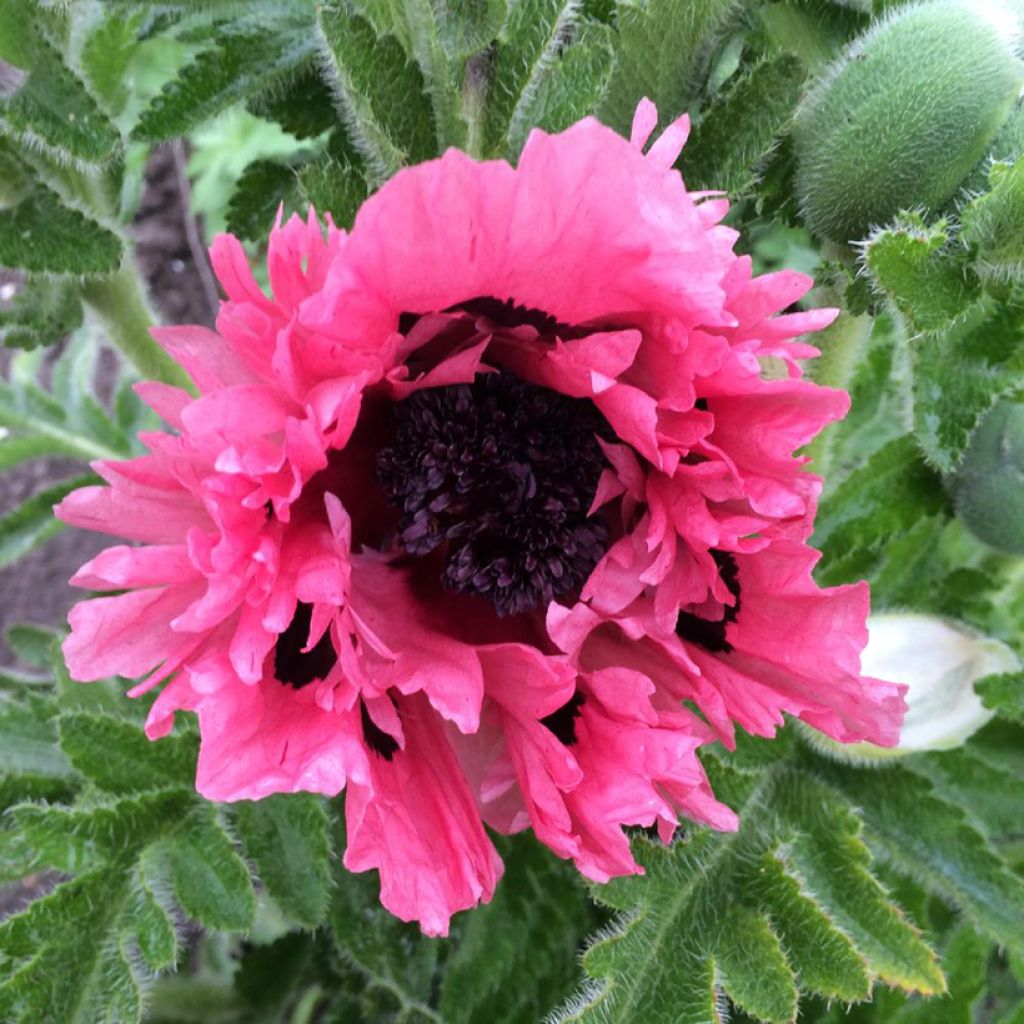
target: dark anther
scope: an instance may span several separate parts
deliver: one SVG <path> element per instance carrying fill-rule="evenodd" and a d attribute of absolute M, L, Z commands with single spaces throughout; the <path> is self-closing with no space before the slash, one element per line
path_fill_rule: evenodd
<path fill-rule="evenodd" d="M 302 650 L 308 641 L 312 612 L 311 604 L 299 602 L 294 617 L 285 631 L 279 635 L 275 650 L 274 663 L 275 675 L 278 680 L 299 689 L 316 680 L 325 678 L 338 660 L 330 639 L 330 630 L 326 631 L 309 653 Z"/>
<path fill-rule="evenodd" d="M 592 332 L 593 328 L 578 327 L 560 322 L 557 318 L 543 311 L 517 304 L 512 298 L 504 300 L 488 296 L 479 296 L 449 307 L 442 312 L 449 313 L 465 312 L 474 317 L 484 317 L 502 327 L 511 328 L 527 325 L 534 327 L 541 335 L 556 334 L 564 340 L 585 336 Z M 399 315 L 398 331 L 407 336 L 423 314 L 404 312 Z"/>
<path fill-rule="evenodd" d="M 378 727 L 373 721 L 368 712 L 364 702 L 360 700 L 361 721 L 364 741 L 370 749 L 385 760 L 390 762 L 395 754 L 399 749 L 398 741 L 388 733 Z"/>
<path fill-rule="evenodd" d="M 401 511 L 397 540 L 410 555 L 422 556 L 441 549 L 443 560 L 442 583 L 456 593 L 481 595 L 491 601 L 500 615 L 518 614 L 579 589 L 608 547 L 608 528 L 602 517 L 587 515 L 606 461 L 595 434 L 608 428 L 592 403 L 526 383 L 504 372 L 479 376 L 474 383 L 422 390 L 395 407 L 396 430 L 393 444 L 378 454 L 377 475 L 392 505 Z"/>
<path fill-rule="evenodd" d="M 560 328 L 567 332 L 573 330 L 567 325 L 563 325 L 553 316 L 543 311 L 516 304 L 513 299 L 502 300 L 487 296 L 480 296 L 461 303 L 445 312 L 463 311 L 477 317 L 485 317 L 495 323 L 505 327 L 532 326 L 541 334 L 560 333 Z"/>
<path fill-rule="evenodd" d="M 694 407 L 701 411 L 708 411 L 708 402 L 706 398 L 700 397 L 695 400 Z"/>
<path fill-rule="evenodd" d="M 274 507 L 272 501 L 268 500 L 264 506 L 265 511 L 267 520 L 273 519 L 274 514 Z"/>
<path fill-rule="evenodd" d="M 548 728 L 560 742 L 567 746 L 574 744 L 576 740 L 576 720 L 585 701 L 584 695 L 578 690 L 569 701 L 553 713 L 540 720 L 542 725 Z"/>
<path fill-rule="evenodd" d="M 740 609 L 740 589 L 737 566 L 732 554 L 716 550 L 711 552 L 718 567 L 721 579 L 735 600 L 734 604 L 725 606 L 722 617 L 717 620 L 709 620 L 689 612 L 681 612 L 678 617 L 676 631 L 681 638 L 699 645 L 712 652 L 725 653 L 732 651 L 732 646 L 726 638 L 726 629 L 728 624 L 735 621 Z"/>

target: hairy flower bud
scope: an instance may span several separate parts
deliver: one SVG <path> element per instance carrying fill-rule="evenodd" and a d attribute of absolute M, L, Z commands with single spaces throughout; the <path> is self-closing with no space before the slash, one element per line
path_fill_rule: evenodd
<path fill-rule="evenodd" d="M 868 620 L 869 640 L 861 656 L 864 674 L 907 684 L 907 711 L 898 745 L 887 749 L 868 742 L 843 746 L 806 728 L 804 733 L 820 749 L 841 759 L 864 762 L 878 761 L 922 751 L 951 749 L 962 744 L 993 717 L 994 712 L 984 707 L 974 690 L 974 682 L 990 674 L 1017 671 L 1022 663 L 1014 651 L 1000 641 L 978 635 L 964 627 L 931 615 L 898 612 L 873 615 Z"/>
<path fill-rule="evenodd" d="M 983 418 L 972 437 L 961 467 L 953 479 L 953 492 L 957 513 L 961 520 L 976 537 L 998 550 L 1014 554 L 1024 554 L 1024 404 L 1003 399 Z"/>
<path fill-rule="evenodd" d="M 856 40 L 812 89 L 797 115 L 794 134 L 798 164 L 797 189 L 804 215 L 815 232 L 837 241 L 859 240 L 903 208 L 937 209 L 949 200 L 982 157 L 1005 119 L 1024 81 L 1024 67 L 1013 51 L 1020 24 L 1000 0 L 939 0 L 939 2 L 902 7 Z"/>

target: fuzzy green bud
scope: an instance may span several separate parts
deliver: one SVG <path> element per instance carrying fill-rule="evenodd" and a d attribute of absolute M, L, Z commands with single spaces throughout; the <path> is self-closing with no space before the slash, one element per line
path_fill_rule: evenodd
<path fill-rule="evenodd" d="M 859 240 L 904 208 L 939 209 L 950 199 L 985 154 L 1024 85 L 1024 66 L 1013 51 L 1021 30 L 1016 16 L 999 0 L 938 0 L 899 8 L 858 38 L 818 81 L 800 107 L 794 125 L 798 195 L 807 223 L 818 234 L 838 242 Z"/>
<path fill-rule="evenodd" d="M 961 466 L 953 478 L 951 487 L 958 517 L 974 536 L 998 550 L 1024 556 L 1024 404 L 1010 400 L 1001 400 L 982 419 L 971 438 Z"/>
<path fill-rule="evenodd" d="M 868 742 L 842 745 L 806 727 L 802 731 L 813 746 L 839 759 L 862 763 L 879 762 L 918 752 L 944 750 L 959 746 L 992 718 L 995 712 L 985 707 L 973 688 L 976 681 L 988 675 L 1018 671 L 1022 665 L 1016 653 L 1005 644 L 938 617 L 912 612 L 896 612 L 871 615 L 868 620 L 869 639 L 861 658 L 864 675 L 906 684 L 907 711 L 897 746 L 887 749 Z"/>

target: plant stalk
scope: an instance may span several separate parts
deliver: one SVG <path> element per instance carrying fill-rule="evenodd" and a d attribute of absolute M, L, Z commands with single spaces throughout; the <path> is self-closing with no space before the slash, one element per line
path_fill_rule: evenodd
<path fill-rule="evenodd" d="M 110 339 L 145 379 L 159 381 L 193 390 L 187 375 L 159 346 L 148 331 L 156 320 L 146 296 L 140 276 L 131 257 L 126 257 L 120 269 L 110 277 L 88 282 L 83 286 L 82 294 L 86 302 L 99 316 L 108 330 Z"/>

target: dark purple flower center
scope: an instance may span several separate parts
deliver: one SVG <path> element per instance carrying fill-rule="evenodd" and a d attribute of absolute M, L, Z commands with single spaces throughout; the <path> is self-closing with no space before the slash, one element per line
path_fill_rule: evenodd
<path fill-rule="evenodd" d="M 726 552 L 714 550 L 711 553 L 718 567 L 720 576 L 726 587 L 736 600 L 734 604 L 725 606 L 722 618 L 715 620 L 706 619 L 691 612 L 680 612 L 677 622 L 676 633 L 683 639 L 703 647 L 709 651 L 719 653 L 729 653 L 733 648 L 726 638 L 726 631 L 728 624 L 735 621 L 740 609 L 740 587 L 736 562 L 732 555 Z"/>
<path fill-rule="evenodd" d="M 299 601 L 294 617 L 285 631 L 279 635 L 275 649 L 274 660 L 275 675 L 278 680 L 298 689 L 316 680 L 325 678 L 338 660 L 330 638 L 330 630 L 326 631 L 310 651 L 303 651 L 308 639 L 312 614 L 312 605 Z"/>
<path fill-rule="evenodd" d="M 422 390 L 394 407 L 394 441 L 377 456 L 377 477 L 400 516 L 397 541 L 406 552 L 419 557 L 441 550 L 443 557 L 442 583 L 455 593 L 485 596 L 501 616 L 521 613 L 580 589 L 608 546 L 609 531 L 602 517 L 588 515 L 606 461 L 596 436 L 608 428 L 592 402 L 572 398 L 501 372 L 481 375 L 472 383 Z"/>

